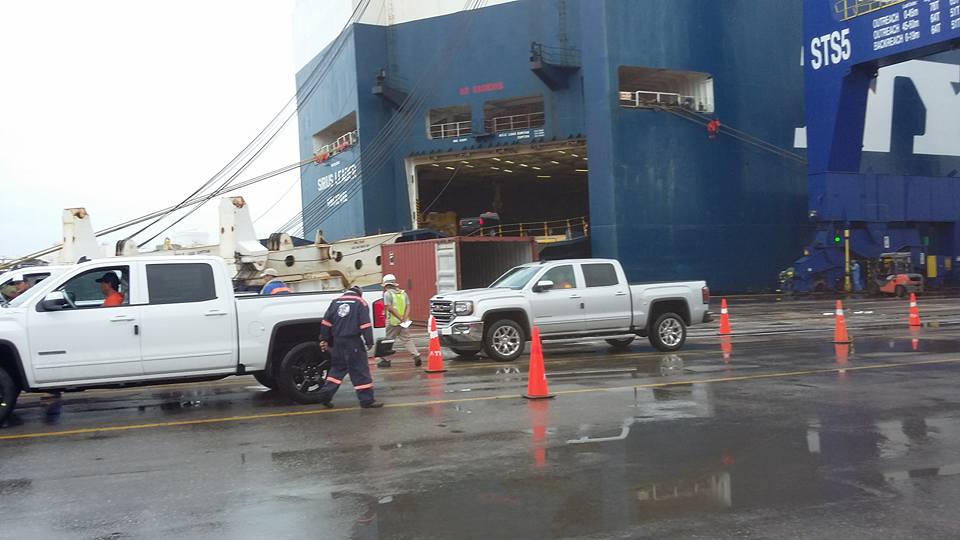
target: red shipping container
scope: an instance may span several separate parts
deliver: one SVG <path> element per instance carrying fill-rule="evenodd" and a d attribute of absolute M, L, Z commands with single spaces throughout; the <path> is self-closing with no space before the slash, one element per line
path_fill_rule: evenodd
<path fill-rule="evenodd" d="M 411 302 L 411 318 L 418 322 L 426 322 L 429 315 L 429 299 L 441 292 L 486 287 L 507 270 L 515 266 L 538 260 L 537 247 L 533 238 L 493 237 L 455 237 L 440 239 L 386 244 L 381 247 L 382 274 L 395 274 L 401 288 L 407 291 Z"/>

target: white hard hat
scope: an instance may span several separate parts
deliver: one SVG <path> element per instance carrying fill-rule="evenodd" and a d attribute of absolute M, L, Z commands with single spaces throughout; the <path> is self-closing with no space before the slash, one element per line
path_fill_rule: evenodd
<path fill-rule="evenodd" d="M 392 284 L 395 285 L 397 284 L 397 279 L 395 275 L 391 274 L 387 274 L 383 276 L 382 283 L 384 285 Z"/>
<path fill-rule="evenodd" d="M 261 277 L 272 276 L 277 276 L 279 275 L 277 271 L 275 269 L 271 268 L 267 268 L 261 273 Z"/>

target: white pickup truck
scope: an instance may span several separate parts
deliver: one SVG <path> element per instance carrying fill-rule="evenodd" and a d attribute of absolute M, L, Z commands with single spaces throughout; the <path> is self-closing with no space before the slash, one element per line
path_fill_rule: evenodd
<path fill-rule="evenodd" d="M 0 308 L 0 424 L 14 408 L 21 391 L 67 391 L 98 387 L 117 387 L 216 379 L 234 375 L 252 374 L 264 385 L 279 390 L 302 404 L 315 402 L 329 366 L 327 355 L 318 349 L 321 318 L 332 300 L 342 293 L 302 293 L 272 296 L 234 295 L 232 281 L 222 258 L 201 256 L 111 258 L 86 262 L 50 276 Z M 116 275 L 123 298 L 121 305 L 106 308 L 98 279 L 109 273 Z M 380 293 L 366 293 L 377 335 L 382 335 L 385 321 Z"/>
<path fill-rule="evenodd" d="M 511 361 L 521 355 L 534 327 L 538 327 L 543 341 L 571 341 L 605 340 L 615 348 L 627 348 L 637 336 L 648 337 L 652 345 L 662 351 L 677 351 L 684 345 L 688 325 L 710 321 L 709 290 L 704 281 L 630 285 L 618 260 L 584 259 L 552 261 L 522 265 L 508 271 L 487 288 L 446 293 L 433 297 L 430 302 L 431 315 L 436 320 L 442 344 L 460 356 L 472 356 L 482 351 L 494 360 Z"/>

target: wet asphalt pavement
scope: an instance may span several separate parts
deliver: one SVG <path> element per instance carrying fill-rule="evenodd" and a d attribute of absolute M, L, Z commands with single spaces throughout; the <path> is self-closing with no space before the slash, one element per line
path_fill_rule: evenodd
<path fill-rule="evenodd" d="M 960 343 L 960 303 L 955 299 L 924 299 L 921 315 L 929 326 L 911 333 L 900 301 L 864 301 L 847 307 L 855 343 L 852 349 L 831 344 L 830 302 L 731 304 L 735 337 L 720 340 L 712 326 L 696 330 L 680 354 L 656 353 L 643 341 L 621 354 L 595 344 L 546 347 L 548 380 L 556 399 L 530 402 L 519 397 L 526 389 L 526 358 L 508 365 L 479 360 L 448 360 L 445 374 L 428 375 L 399 358 L 389 370 L 372 369 L 384 410 L 359 410 L 348 383 L 336 397 L 337 409 L 293 405 L 247 376 L 209 383 L 66 394 L 60 399 L 25 394 L 11 424 L 0 430 L 0 515 L 4 535 L 13 538 L 666 538 L 958 538 L 960 525 L 955 508 L 960 492 Z"/>

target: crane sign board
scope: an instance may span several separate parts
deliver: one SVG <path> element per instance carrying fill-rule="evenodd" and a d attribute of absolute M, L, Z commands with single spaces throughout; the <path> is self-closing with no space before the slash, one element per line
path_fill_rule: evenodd
<path fill-rule="evenodd" d="M 813 175 L 828 173 L 859 173 L 861 149 L 854 141 L 862 141 L 868 91 L 878 68 L 960 47 L 960 0 L 804 0 L 804 43 L 802 55 L 805 72 L 809 173 Z"/>

